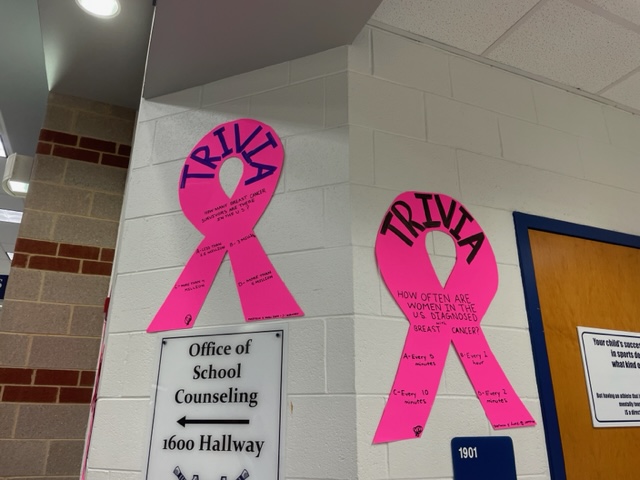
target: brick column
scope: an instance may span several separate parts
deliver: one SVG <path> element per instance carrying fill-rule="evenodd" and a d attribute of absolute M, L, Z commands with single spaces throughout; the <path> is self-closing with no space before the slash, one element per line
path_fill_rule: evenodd
<path fill-rule="evenodd" d="M 132 110 L 66 96 L 50 94 L 44 127 L 41 131 L 31 183 L 17 240 L 0 323 L 0 480 L 21 478 L 70 480 L 78 478 L 103 318 L 102 309 L 107 294 L 118 228 L 135 114 Z"/>

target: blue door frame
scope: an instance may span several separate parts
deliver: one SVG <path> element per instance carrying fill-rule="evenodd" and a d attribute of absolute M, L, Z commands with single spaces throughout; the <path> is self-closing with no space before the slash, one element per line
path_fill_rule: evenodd
<path fill-rule="evenodd" d="M 553 389 L 538 295 L 536 283 L 528 231 L 533 230 L 559 234 L 634 248 L 640 248 L 640 237 L 632 235 L 521 213 L 513 212 L 518 252 L 524 291 L 536 377 L 543 419 L 549 466 L 552 480 L 566 480 L 566 475 Z"/>

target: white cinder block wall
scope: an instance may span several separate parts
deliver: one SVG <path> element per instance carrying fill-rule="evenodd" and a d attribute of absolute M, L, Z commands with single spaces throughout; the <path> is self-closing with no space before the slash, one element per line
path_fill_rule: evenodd
<path fill-rule="evenodd" d="M 290 331 L 286 450 L 287 479 L 452 479 L 450 439 L 455 436 L 494 434 L 452 349 L 433 410 L 422 439 L 372 446 L 371 441 L 396 369 L 408 325 L 378 276 L 372 249 L 383 212 L 398 193 L 411 189 L 443 192 L 463 202 L 486 231 L 499 263 L 500 287 L 483 323 L 488 340 L 515 388 L 538 421 L 538 427 L 497 432 L 513 437 L 519 478 L 537 480 L 549 478 L 512 218 L 515 210 L 639 235 L 640 120 L 628 113 L 477 63 L 381 30 L 367 27 L 352 45 L 142 103 L 126 193 L 109 322 L 108 341 L 89 462 L 89 480 L 141 480 L 150 421 L 150 394 L 156 371 L 156 337 L 143 332 L 201 237 L 182 215 L 177 198 L 177 179 L 185 156 L 200 137 L 221 122 L 248 116 L 270 123 L 285 141 L 286 160 L 277 192 L 255 229 L 272 261 L 307 315 L 288 321 Z M 228 260 L 220 269 L 195 327 L 242 323 L 242 316 Z M 428 238 L 427 247 L 441 273 L 453 262 L 447 237 Z"/>
<path fill-rule="evenodd" d="M 109 332 L 89 463 L 89 480 L 140 480 L 143 476 L 150 423 L 150 397 L 157 367 L 157 336 L 144 331 L 202 237 L 182 214 L 177 197 L 177 181 L 186 156 L 201 137 L 222 122 L 245 117 L 256 118 L 273 126 L 284 142 L 286 155 L 284 169 L 276 192 L 254 231 L 283 279 L 306 314 L 289 322 L 288 396 L 287 401 L 286 472 L 287 478 L 353 478 L 357 476 L 353 319 L 353 281 L 349 197 L 349 142 L 347 92 L 347 46 L 330 51 L 141 103 L 126 194 L 109 319 Z M 244 323 L 228 257 L 221 267 L 211 290 L 194 328 Z"/>
<path fill-rule="evenodd" d="M 355 346 L 358 442 L 358 479 L 452 479 L 450 440 L 454 436 L 509 435 L 514 441 L 518 478 L 540 480 L 549 478 L 546 451 L 516 247 L 512 214 L 513 210 L 639 235 L 640 120 L 628 113 L 449 53 L 377 28 L 366 28 L 350 48 L 349 98 L 352 228 L 354 275 Z M 373 247 L 383 213 L 398 193 L 411 190 L 443 192 L 464 203 L 486 232 L 497 257 L 500 279 L 499 289 L 482 324 L 490 344 L 512 384 L 539 423 L 533 428 L 492 431 L 452 346 L 431 416 L 421 439 L 371 446 L 371 441 L 398 364 L 408 325 L 376 271 Z M 450 239 L 443 235 L 426 241 L 439 274 L 452 266 Z"/>

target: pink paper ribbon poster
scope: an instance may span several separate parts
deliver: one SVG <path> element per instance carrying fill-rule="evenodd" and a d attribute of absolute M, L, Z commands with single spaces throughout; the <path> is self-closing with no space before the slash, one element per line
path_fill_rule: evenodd
<path fill-rule="evenodd" d="M 464 206 L 452 198 L 442 194 L 409 191 L 396 197 L 382 220 L 375 244 L 375 255 L 384 282 L 410 324 L 394 382 L 372 443 L 381 443 L 421 437 L 435 398 L 451 341 L 494 430 L 535 425 L 535 421 L 515 392 L 493 354 L 480 325 L 498 287 L 498 273 L 494 253 L 482 229 Z M 445 286 L 441 286 L 425 246 L 425 235 L 431 231 L 442 231 L 453 238 L 456 250 L 456 261 Z"/>
<path fill-rule="evenodd" d="M 186 158 L 179 181 L 178 190 L 181 207 L 186 217 L 205 236 L 187 262 L 174 286 L 148 327 L 146 332 L 191 328 L 205 300 L 218 269 L 226 253 L 229 255 L 244 316 L 246 321 L 302 316 L 303 312 L 276 271 L 252 230 L 274 194 L 284 159 L 284 149 L 279 138 L 270 126 L 252 119 L 241 119 L 218 125 L 201 139 Z M 219 173 L 222 162 L 234 156 L 243 162 L 242 176 L 232 196 L 228 197 L 220 183 Z"/>

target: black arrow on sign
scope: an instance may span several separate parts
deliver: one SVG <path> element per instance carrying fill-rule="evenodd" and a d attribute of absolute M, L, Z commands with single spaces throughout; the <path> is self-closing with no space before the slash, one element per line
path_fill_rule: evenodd
<path fill-rule="evenodd" d="M 228 425 L 235 425 L 248 424 L 251 422 L 247 419 L 187 419 L 185 415 L 176 422 L 184 428 L 188 424 L 205 424 Z"/>

